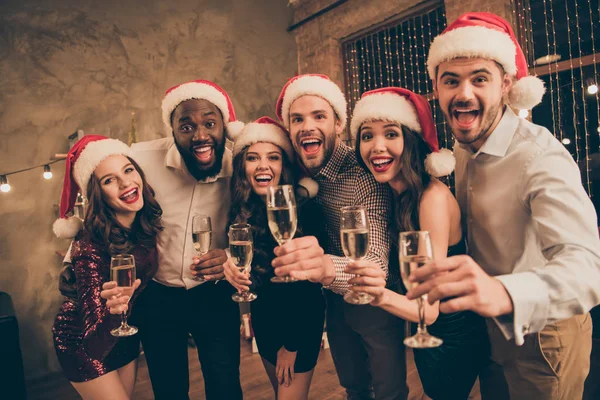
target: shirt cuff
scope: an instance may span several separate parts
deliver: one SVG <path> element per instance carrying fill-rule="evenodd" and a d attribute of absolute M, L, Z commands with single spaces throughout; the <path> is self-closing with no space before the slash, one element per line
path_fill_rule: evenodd
<path fill-rule="evenodd" d="M 349 287 L 348 280 L 352 278 L 352 275 L 345 272 L 344 271 L 349 261 L 347 258 L 338 256 L 329 255 L 334 265 L 335 269 L 335 275 L 334 279 L 331 284 L 327 285 L 323 285 L 323 288 L 330 290 L 338 294 L 343 295 L 347 292 Z"/>
<path fill-rule="evenodd" d="M 548 289 L 545 282 L 533 272 L 518 273 L 503 275 L 495 277 L 502 283 L 509 294 L 513 304 L 513 311 L 512 315 L 505 315 L 494 318 L 495 322 L 507 340 L 514 338 L 516 345 L 521 346 L 524 342 L 524 336 L 529 333 L 539 332 L 545 327 L 547 320 L 549 309 L 549 296 Z"/>

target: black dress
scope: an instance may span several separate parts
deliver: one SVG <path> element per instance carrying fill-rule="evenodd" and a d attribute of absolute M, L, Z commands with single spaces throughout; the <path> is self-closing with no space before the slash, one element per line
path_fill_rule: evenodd
<path fill-rule="evenodd" d="M 253 226 L 254 238 L 254 251 L 251 274 L 252 290 L 259 296 L 251 304 L 252 326 L 260 355 L 273 365 L 277 364 L 277 353 L 283 345 L 288 351 L 297 351 L 294 369 L 296 373 L 308 372 L 315 367 L 320 349 L 325 317 L 325 303 L 320 284 L 304 281 L 289 283 L 274 283 L 269 280 L 274 275 L 271 263 L 274 257 L 273 250 L 277 245 L 267 226 L 266 212 L 252 217 L 248 222 Z M 323 216 L 318 206 L 311 199 L 298 206 L 298 227 L 295 237 L 315 235 L 323 248 L 324 229 Z"/>
<path fill-rule="evenodd" d="M 467 399 L 478 375 L 482 368 L 489 362 L 490 348 L 485 319 L 477 314 L 470 311 L 464 311 L 455 313 L 447 314 L 440 313 L 435 322 L 427 328 L 430 334 L 443 339 L 443 344 L 437 348 L 425 349 L 414 349 L 414 358 L 425 393 L 434 400 L 444 399 L 461 400 Z M 466 254 L 466 243 L 462 238 L 459 243 L 449 247 L 448 252 L 448 257 L 462 254 Z M 416 333 L 416 324 L 413 324 L 412 334 Z"/>

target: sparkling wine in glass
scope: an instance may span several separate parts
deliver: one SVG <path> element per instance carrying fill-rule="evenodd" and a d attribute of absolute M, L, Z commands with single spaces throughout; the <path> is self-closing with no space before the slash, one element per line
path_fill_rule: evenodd
<path fill-rule="evenodd" d="M 343 251 L 346 257 L 354 261 L 360 260 L 366 256 L 369 248 L 369 223 L 366 209 L 362 206 L 349 206 L 341 208 L 340 232 Z M 344 300 L 351 304 L 361 305 L 368 304 L 373 300 L 373 296 L 369 294 L 361 292 L 348 291 L 344 296 Z"/>
<path fill-rule="evenodd" d="M 208 252 L 210 248 L 212 240 L 212 233 L 211 220 L 210 216 L 200 214 L 194 216 L 192 222 L 192 235 L 194 246 L 198 256 L 202 256 Z M 205 282 L 204 277 L 195 275 L 193 279 L 199 282 Z"/>
<path fill-rule="evenodd" d="M 293 239 L 297 228 L 297 217 L 296 204 L 293 187 L 290 185 L 283 185 L 281 186 L 269 186 L 267 194 L 267 211 L 269 228 L 273 236 L 280 246 Z M 274 276 L 270 281 L 280 283 L 294 282 L 298 280 L 288 275 L 280 277 Z"/>
<path fill-rule="evenodd" d="M 247 276 L 249 275 L 253 256 L 253 246 L 251 226 L 248 224 L 232 224 L 229 229 L 229 247 L 231 260 L 238 269 Z M 236 302 L 240 303 L 245 302 L 250 302 L 256 299 L 257 295 L 255 293 L 248 291 L 242 291 L 244 292 L 232 294 L 232 299 Z"/>
<path fill-rule="evenodd" d="M 136 278 L 135 261 L 133 255 L 126 254 L 122 255 L 118 255 L 111 258 L 111 264 L 110 268 L 111 276 L 111 281 L 115 281 L 118 287 L 131 287 L 134 285 Z M 113 336 L 122 337 L 132 336 L 138 332 L 138 328 L 128 325 L 126 314 L 124 311 L 121 316 L 121 325 L 110 332 Z"/>
<path fill-rule="evenodd" d="M 407 290 L 414 288 L 419 283 L 411 282 L 407 279 L 413 271 L 431 261 L 433 256 L 432 251 L 432 246 L 429 232 L 425 231 L 400 232 L 399 244 L 400 250 L 399 254 L 401 278 Z M 426 301 L 426 296 L 422 296 L 416 300 L 418 304 L 419 321 L 416 334 L 403 340 L 405 345 L 414 348 L 431 348 L 440 346 L 444 340 L 433 336 L 428 333 L 425 323 L 425 312 L 424 301 Z"/>

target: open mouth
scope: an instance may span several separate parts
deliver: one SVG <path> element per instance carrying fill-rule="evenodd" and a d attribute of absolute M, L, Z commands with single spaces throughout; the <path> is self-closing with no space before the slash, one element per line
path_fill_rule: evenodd
<path fill-rule="evenodd" d="M 317 138 L 309 138 L 311 137 L 302 139 L 300 143 L 305 153 L 309 155 L 313 155 L 318 153 L 319 152 L 322 145 L 322 140 L 321 140 Z"/>
<path fill-rule="evenodd" d="M 193 152 L 196 158 L 200 163 L 207 164 L 211 162 L 213 157 L 214 151 L 214 150 L 213 146 L 209 145 L 202 145 L 200 146 L 196 146 L 193 148 Z"/>
<path fill-rule="evenodd" d="M 453 118 L 457 121 L 460 128 L 466 129 L 470 128 L 472 124 L 476 121 L 480 113 L 480 110 L 472 109 L 462 109 L 458 110 L 456 109 L 452 111 Z"/>
<path fill-rule="evenodd" d="M 139 192 L 138 188 L 133 188 L 123 193 L 120 197 L 119 195 L 119 199 L 128 204 L 132 204 L 136 202 L 139 198 Z"/>
<path fill-rule="evenodd" d="M 264 174 L 259 174 L 254 177 L 254 179 L 258 185 L 258 186 L 262 187 L 266 187 L 270 185 L 273 179 L 273 175 L 267 174 L 262 173 Z"/>
<path fill-rule="evenodd" d="M 394 160 L 390 157 L 377 157 L 371 159 L 371 163 L 373 167 L 374 171 L 380 173 L 385 172 L 391 167 Z"/>

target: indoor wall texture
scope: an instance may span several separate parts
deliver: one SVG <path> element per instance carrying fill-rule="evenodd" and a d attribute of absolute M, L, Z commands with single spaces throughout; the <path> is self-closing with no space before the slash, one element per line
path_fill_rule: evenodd
<path fill-rule="evenodd" d="M 102 134 L 127 141 L 133 111 L 136 115 L 138 136 L 141 141 L 165 137 L 160 115 L 160 104 L 165 90 L 176 84 L 199 78 L 213 80 L 227 90 L 232 98 L 239 119 L 249 121 L 263 115 L 275 116 L 275 103 L 281 87 L 297 70 L 297 55 L 294 37 L 285 31 L 291 20 L 291 11 L 284 0 L 237 1 L 233 0 L 184 0 L 173 2 L 154 0 L 103 1 L 81 0 L 3 0 L 0 4 L 0 163 L 0 174 L 47 162 L 53 154 L 68 151 L 68 135 L 80 129 L 87 133 Z M 12 295 L 19 323 L 26 378 L 31 379 L 59 370 L 52 343 L 51 325 L 62 299 L 57 286 L 62 260 L 54 251 L 67 249 L 69 242 L 54 237 L 51 226 L 56 217 L 64 173 L 64 162 L 52 165 L 54 178 L 47 182 L 43 179 L 41 169 L 10 176 L 11 192 L 0 194 L 0 290 Z"/>

